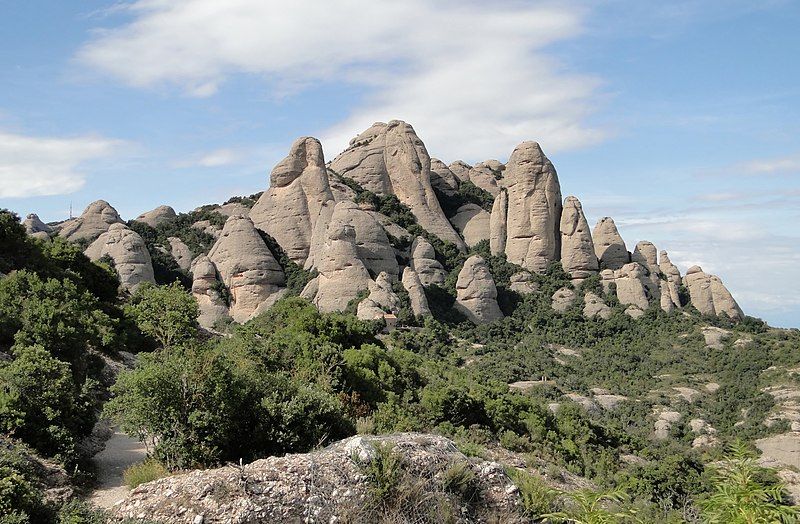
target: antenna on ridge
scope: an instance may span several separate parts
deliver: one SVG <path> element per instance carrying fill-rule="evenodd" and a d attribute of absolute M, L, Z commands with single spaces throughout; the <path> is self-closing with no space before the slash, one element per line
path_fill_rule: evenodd
<path fill-rule="evenodd" d="M 71 219 L 73 218 L 72 205 L 72 201 L 70 201 L 69 212 L 69 218 Z"/>

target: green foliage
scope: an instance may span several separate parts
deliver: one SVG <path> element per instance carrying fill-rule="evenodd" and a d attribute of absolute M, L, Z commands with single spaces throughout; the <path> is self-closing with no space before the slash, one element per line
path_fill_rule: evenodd
<path fill-rule="evenodd" d="M 563 498 L 566 499 L 565 510 L 548 514 L 543 516 L 546 522 L 565 522 L 575 524 L 620 524 L 628 522 L 637 522 L 635 517 L 636 511 L 624 505 L 629 499 L 628 495 L 621 489 L 613 490 L 604 492 L 587 489 L 582 489 L 572 492 L 562 492 Z"/>
<path fill-rule="evenodd" d="M 240 203 L 241 204 L 248 208 L 252 208 L 259 199 L 263 193 L 263 191 L 252 194 L 248 196 L 235 196 L 228 199 L 224 204 Z"/>
<path fill-rule="evenodd" d="M 153 458 L 149 458 L 144 461 L 129 467 L 123 472 L 123 478 L 126 485 L 132 489 L 144 483 L 150 482 L 154 480 L 168 476 L 170 472 L 159 462 Z"/>
<path fill-rule="evenodd" d="M 368 479 L 371 485 L 370 491 L 373 498 L 379 503 L 386 503 L 396 492 L 405 473 L 406 464 L 401 453 L 395 453 L 389 444 L 381 443 L 374 447 L 375 452 L 373 457 L 365 463 L 360 463 L 363 473 Z"/>
<path fill-rule="evenodd" d="M 161 284 L 170 284 L 177 281 L 186 289 L 190 289 L 192 281 L 191 277 L 188 272 L 179 267 L 173 256 L 169 254 L 170 248 L 170 244 L 166 238 L 155 228 L 143 222 L 132 220 L 127 223 L 128 227 L 140 235 L 144 241 L 151 258 L 156 283 Z"/>
<path fill-rule="evenodd" d="M 447 492 L 457 496 L 461 501 L 469 503 L 477 500 L 480 496 L 480 485 L 479 487 L 477 476 L 468 463 L 463 461 L 457 461 L 452 464 L 442 472 L 442 489 Z"/>
<path fill-rule="evenodd" d="M 285 274 L 286 280 L 287 294 L 290 296 L 298 296 L 308 282 L 316 276 L 316 270 L 312 271 L 307 271 L 290 259 L 275 239 L 264 231 L 258 230 L 260 235 L 281 267 Z"/>
<path fill-rule="evenodd" d="M 523 470 L 515 468 L 510 468 L 506 471 L 519 490 L 521 502 L 524 509 L 525 516 L 534 519 L 538 518 L 542 515 L 549 514 L 556 508 L 559 496 L 559 492 L 549 487 L 540 477 L 532 475 Z"/>
<path fill-rule="evenodd" d="M 444 212 L 447 217 L 451 217 L 455 215 L 458 209 L 462 206 L 470 203 L 475 204 L 487 211 L 490 212 L 495 198 L 488 192 L 469 181 L 464 181 L 459 184 L 458 190 L 454 195 L 449 195 L 434 188 L 437 197 Z"/>
<path fill-rule="evenodd" d="M 194 298 L 176 282 L 168 286 L 156 286 L 146 283 L 141 285 L 134 293 L 125 309 L 126 314 L 133 319 L 140 330 L 147 335 L 153 337 L 164 349 L 191 339 L 196 334 L 199 312 L 198 305 Z"/>

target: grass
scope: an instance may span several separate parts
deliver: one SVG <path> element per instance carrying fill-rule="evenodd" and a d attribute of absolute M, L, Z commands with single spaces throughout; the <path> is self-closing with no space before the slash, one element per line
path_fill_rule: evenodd
<path fill-rule="evenodd" d="M 161 478 L 168 476 L 169 472 L 161 463 L 154 459 L 150 458 L 138 464 L 133 465 L 126 469 L 123 474 L 123 478 L 126 484 L 132 489 L 142 484 Z"/>

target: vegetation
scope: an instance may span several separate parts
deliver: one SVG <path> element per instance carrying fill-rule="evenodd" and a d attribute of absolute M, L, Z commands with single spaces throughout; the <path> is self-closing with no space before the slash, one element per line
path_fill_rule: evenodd
<path fill-rule="evenodd" d="M 154 480 L 168 476 L 169 472 L 161 463 L 154 459 L 150 458 L 140 463 L 131 466 L 124 471 L 123 476 L 126 485 L 132 489 L 144 483 L 150 482 Z"/>

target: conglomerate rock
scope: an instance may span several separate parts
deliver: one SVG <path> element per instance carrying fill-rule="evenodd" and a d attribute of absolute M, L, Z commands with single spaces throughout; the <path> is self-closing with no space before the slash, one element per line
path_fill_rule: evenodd
<path fill-rule="evenodd" d="M 105 256 L 109 256 L 114 261 L 114 267 L 119 276 L 121 287 L 131 292 L 144 282 L 155 284 L 153 268 L 151 258 L 144 241 L 139 234 L 120 223 L 114 223 L 91 244 L 86 248 L 85 255 L 95 262 Z"/>
<path fill-rule="evenodd" d="M 497 302 L 497 290 L 492 276 L 483 258 L 478 255 L 474 255 L 468 258 L 458 276 L 456 287 L 457 296 L 455 306 L 457 310 L 461 312 L 476 324 L 487 323 L 504 317 Z"/>

